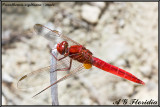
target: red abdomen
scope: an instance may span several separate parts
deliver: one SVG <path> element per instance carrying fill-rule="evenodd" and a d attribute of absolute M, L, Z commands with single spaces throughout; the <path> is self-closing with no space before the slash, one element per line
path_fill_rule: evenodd
<path fill-rule="evenodd" d="M 129 80 L 137 83 L 142 84 L 144 85 L 145 83 L 130 73 L 122 69 L 112 65 L 103 61 L 102 60 L 95 57 L 93 57 L 93 63 L 92 64 L 98 68 L 102 69 L 103 70 L 111 73 L 121 77 Z"/>

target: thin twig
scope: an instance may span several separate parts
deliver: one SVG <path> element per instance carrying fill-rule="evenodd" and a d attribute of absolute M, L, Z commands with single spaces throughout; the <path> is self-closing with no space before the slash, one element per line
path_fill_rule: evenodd
<path fill-rule="evenodd" d="M 56 70 L 56 62 L 57 60 L 52 56 L 51 64 L 51 68 L 50 73 L 51 71 L 50 76 L 50 80 L 51 84 L 55 82 L 56 80 L 57 82 L 57 72 L 53 72 Z M 56 83 L 55 86 L 54 84 L 51 88 L 51 91 L 52 105 L 59 105 L 58 98 L 58 88 Z M 52 53 L 56 58 L 57 56 L 57 51 L 55 48 L 53 51 L 52 49 Z"/>

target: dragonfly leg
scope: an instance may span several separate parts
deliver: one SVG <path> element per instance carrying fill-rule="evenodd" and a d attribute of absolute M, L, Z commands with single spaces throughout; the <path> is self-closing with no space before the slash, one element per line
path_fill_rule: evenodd
<path fill-rule="evenodd" d="M 59 61 L 67 57 L 68 55 L 69 57 L 69 53 L 64 54 L 64 57 L 57 59 L 59 58 L 55 57 L 55 56 L 51 51 L 51 55 L 58 61 Z M 54 49 L 53 48 L 53 50 L 54 50 Z"/>
<path fill-rule="evenodd" d="M 72 59 L 70 59 L 70 63 L 69 67 L 58 69 L 54 70 L 57 71 L 69 71 L 71 69 L 72 63 Z"/>
<path fill-rule="evenodd" d="M 72 59 L 70 59 L 70 63 L 69 67 L 58 69 L 57 69 L 53 72 L 58 71 L 69 71 L 71 68 L 72 63 Z"/>
<path fill-rule="evenodd" d="M 67 71 L 68 74 L 71 68 L 72 63 L 72 59 L 70 59 L 70 63 L 69 67 L 58 69 L 54 70 L 57 71 Z M 69 53 L 64 54 L 64 57 L 57 59 L 59 58 L 57 58 L 51 53 L 52 56 L 58 61 L 59 61 L 67 57 L 67 56 L 71 56 L 76 54 L 69 55 Z M 52 50 L 54 50 L 53 48 Z M 77 53 L 77 55 L 78 55 L 78 54 Z"/>

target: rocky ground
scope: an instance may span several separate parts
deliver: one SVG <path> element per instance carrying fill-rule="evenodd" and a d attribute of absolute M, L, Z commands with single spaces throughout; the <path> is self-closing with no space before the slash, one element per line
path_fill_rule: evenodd
<path fill-rule="evenodd" d="M 32 99 L 33 91 L 37 92 L 37 90 L 31 90 L 23 91 L 17 88 L 16 84 L 20 77 L 25 74 L 35 70 L 49 65 L 51 56 L 49 53 L 50 49 L 49 46 L 49 41 L 42 37 L 36 36 L 33 32 L 33 26 L 37 23 L 49 26 L 54 26 L 66 35 L 76 41 L 84 45 L 97 57 L 107 62 L 124 69 L 135 75 L 146 83 L 144 86 L 129 81 L 103 71 L 95 67 L 93 67 L 89 70 L 80 74 L 76 77 L 68 79 L 58 84 L 58 97 L 60 105 L 113 105 L 114 102 L 120 99 L 137 99 L 140 101 L 158 101 L 158 2 L 143 2 L 145 3 L 137 2 L 94 2 L 55 2 L 57 3 L 45 2 L 41 3 L 39 2 L 33 3 L 21 2 L 15 4 L 24 5 L 22 6 L 9 6 L 10 2 L 3 2 L 2 6 L 2 105 L 51 105 L 50 90 L 47 91 Z M 38 78 L 40 82 L 46 79 L 40 76 L 28 84 L 32 85 Z M 58 78 L 63 76 L 65 72 L 58 72 Z M 34 6 L 36 5 L 42 5 L 40 6 Z"/>

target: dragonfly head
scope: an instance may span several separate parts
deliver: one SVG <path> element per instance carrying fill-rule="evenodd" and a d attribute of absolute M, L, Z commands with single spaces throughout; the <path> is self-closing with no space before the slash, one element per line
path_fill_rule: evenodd
<path fill-rule="evenodd" d="M 57 44 L 57 49 L 60 54 L 63 55 L 68 52 L 68 43 L 65 41 L 62 42 Z"/>

